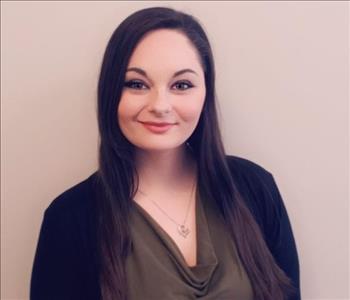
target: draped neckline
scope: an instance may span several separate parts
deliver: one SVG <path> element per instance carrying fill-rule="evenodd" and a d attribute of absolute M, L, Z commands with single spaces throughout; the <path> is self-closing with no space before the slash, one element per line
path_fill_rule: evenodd
<path fill-rule="evenodd" d="M 186 282 L 195 288 L 201 290 L 205 293 L 212 276 L 218 264 L 218 260 L 211 240 L 205 208 L 197 189 L 195 199 L 196 229 L 196 265 L 192 266 L 188 265 L 183 255 L 178 246 L 173 239 L 159 224 L 144 208 L 135 201 L 133 201 L 136 210 L 149 225 L 167 250 L 170 257 L 179 272 Z"/>

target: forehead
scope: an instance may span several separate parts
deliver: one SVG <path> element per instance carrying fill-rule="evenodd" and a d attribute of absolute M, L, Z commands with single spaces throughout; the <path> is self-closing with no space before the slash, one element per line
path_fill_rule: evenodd
<path fill-rule="evenodd" d="M 142 67 L 147 70 L 168 69 L 174 70 L 182 68 L 192 68 L 198 71 L 202 70 L 198 53 L 196 49 L 184 33 L 175 30 L 167 29 L 160 29 L 150 32 L 143 37 L 137 45 L 129 61 L 129 67 Z"/>

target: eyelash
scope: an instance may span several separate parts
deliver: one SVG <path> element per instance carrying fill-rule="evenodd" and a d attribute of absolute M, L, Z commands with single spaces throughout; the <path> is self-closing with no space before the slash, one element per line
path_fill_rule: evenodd
<path fill-rule="evenodd" d="M 142 88 L 137 88 L 131 87 L 136 84 L 141 84 L 145 86 L 146 86 L 142 81 L 138 80 L 129 80 L 131 81 L 127 81 L 124 83 L 124 87 L 136 90 L 142 90 Z M 188 88 L 182 89 L 178 89 L 176 90 L 183 91 L 184 91 L 194 87 L 190 82 L 186 81 L 179 81 L 174 84 L 184 84 L 188 86 Z"/>

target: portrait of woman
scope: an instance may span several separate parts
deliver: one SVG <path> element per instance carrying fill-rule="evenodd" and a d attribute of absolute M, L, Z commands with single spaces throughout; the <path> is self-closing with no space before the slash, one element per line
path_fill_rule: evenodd
<path fill-rule="evenodd" d="M 105 50 L 98 82 L 97 113 L 100 139 L 98 169 L 85 180 L 65 191 L 52 201 L 45 211 L 36 250 L 30 285 L 30 300 L 96 299 L 107 300 L 117 299 L 168 300 L 202 299 L 207 300 L 300 300 L 299 265 L 298 254 L 288 213 L 272 173 L 253 161 L 227 153 L 224 149 L 216 106 L 215 66 L 212 49 L 205 30 L 196 17 L 181 11 L 165 7 L 150 7 L 133 12 L 115 29 Z"/>

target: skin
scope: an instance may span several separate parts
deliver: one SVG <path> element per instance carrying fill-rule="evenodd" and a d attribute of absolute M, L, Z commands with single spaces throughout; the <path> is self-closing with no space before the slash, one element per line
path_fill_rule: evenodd
<path fill-rule="evenodd" d="M 124 88 L 118 108 L 118 119 L 121 130 L 128 140 L 136 146 L 136 158 L 139 174 L 149 181 L 158 183 L 162 186 L 174 185 L 178 178 L 188 173 L 188 166 L 191 160 L 186 150 L 185 142 L 193 132 L 198 122 L 203 106 L 206 92 L 204 74 L 196 50 L 184 34 L 173 30 L 161 29 L 146 35 L 137 46 L 131 57 L 128 68 L 138 68 L 147 72 L 148 78 L 134 71 L 127 72 L 125 82 L 135 81 L 132 86 Z M 164 134 L 152 134 L 138 121 L 147 121 L 168 122 L 177 124 Z M 173 73 L 183 69 L 192 69 L 196 74 L 188 72 L 172 79 Z M 187 82 L 192 84 L 193 88 L 188 88 Z"/>
<path fill-rule="evenodd" d="M 147 211 L 175 242 L 188 265 L 196 265 L 195 189 L 196 175 L 196 165 L 185 143 L 197 126 L 202 110 L 206 93 L 204 73 L 198 56 L 197 51 L 185 35 L 177 30 L 161 29 L 149 33 L 139 42 L 130 59 L 127 70 L 124 87 L 117 113 L 120 127 L 123 134 L 136 148 L 136 164 L 139 176 L 139 188 L 134 200 Z M 189 207 L 190 208 L 186 224 L 192 232 L 185 239 L 178 234 L 176 226 L 152 201 L 156 202 L 170 216 L 179 223 L 182 223 Z M 173 124 L 169 130 L 161 134 L 152 132 L 141 123 L 146 121 L 159 122 L 167 122 Z M 174 78 L 174 73 L 183 70 L 190 70 L 179 75 Z"/>

